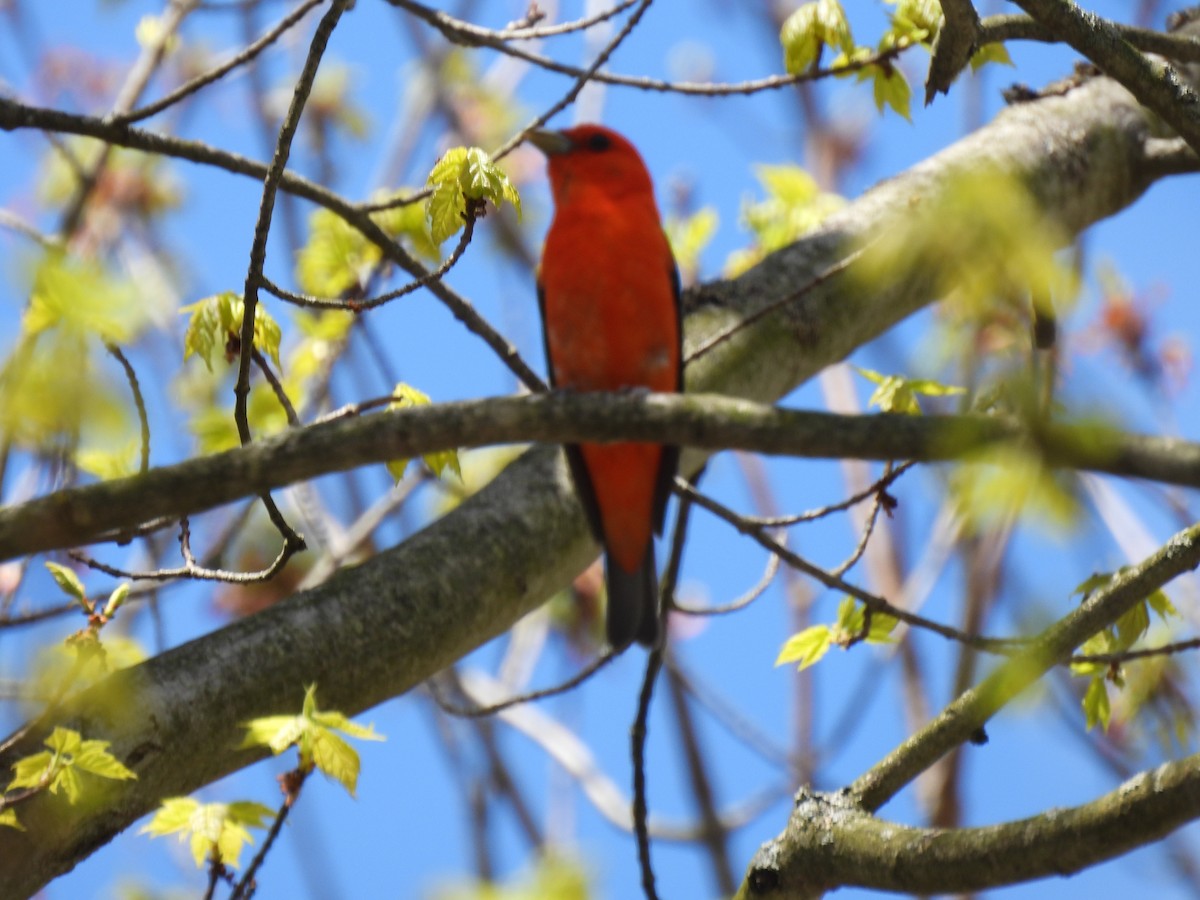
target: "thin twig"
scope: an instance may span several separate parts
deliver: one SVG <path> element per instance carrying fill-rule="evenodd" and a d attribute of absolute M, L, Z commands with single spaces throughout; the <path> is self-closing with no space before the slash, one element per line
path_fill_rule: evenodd
<path fill-rule="evenodd" d="M 5 209 L 0 209 L 0 226 L 28 238 L 47 250 L 61 250 L 64 245 L 60 238 L 44 234 L 33 225 L 15 213 Z"/>
<path fill-rule="evenodd" d="M 873 238 L 870 242 L 822 270 L 794 292 L 758 309 L 753 313 L 740 319 L 732 326 L 724 332 L 716 334 L 690 352 L 685 360 L 685 364 L 689 363 L 709 352 L 747 328 L 774 312 L 804 298 L 810 292 L 819 287 L 832 278 L 844 272 L 864 254 L 879 238 Z"/>
<path fill-rule="evenodd" d="M 907 47 L 895 47 L 833 67 L 813 69 L 798 74 L 778 75 L 732 83 L 701 83 L 665 80 L 601 72 L 585 70 L 512 45 L 500 32 L 491 32 L 409 0 L 386 0 L 389 4 L 409 11 L 439 31 L 451 42 L 473 46 L 483 46 L 525 61 L 549 71 L 582 79 L 650 91 L 712 97 L 751 94 L 778 89 L 852 73 L 873 66 L 894 62 Z M 630 20 L 639 16 L 636 11 Z"/>
<path fill-rule="evenodd" d="M 916 461 L 907 461 L 897 466 L 888 468 L 882 476 L 868 487 L 842 501 L 797 514 L 785 516 L 744 516 L 745 521 L 762 527 L 775 528 L 819 520 L 833 513 L 846 510 L 869 498 L 877 497 L 895 482 L 902 475 L 916 465 Z"/>
<path fill-rule="evenodd" d="M 869 541 L 874 531 L 880 511 L 885 507 L 885 493 L 880 490 L 875 493 L 873 502 L 858 542 L 851 554 L 843 563 L 830 571 L 836 577 L 842 577 L 855 565 L 865 552 Z M 893 465 L 890 460 L 886 465 L 885 472 L 885 479 L 893 470 Z M 864 628 L 869 629 L 869 623 L 864 620 Z"/>
<path fill-rule="evenodd" d="M 295 409 L 278 377 L 271 368 L 268 359 L 255 347 L 251 348 L 251 358 L 260 371 L 275 395 L 285 413 L 289 426 L 294 427 L 299 427 L 301 423 Z"/>
<path fill-rule="evenodd" d="M 139 471 L 144 474 L 149 468 L 150 444 L 150 428 L 144 399 L 136 373 L 128 359 L 117 345 L 105 341 L 105 347 L 108 353 L 122 366 L 132 393 L 140 423 L 141 443 L 140 462 Z"/>
<path fill-rule="evenodd" d="M 285 797 L 260 848 L 247 867 L 242 877 L 234 887 L 229 900 L 241 900 L 252 896 L 256 888 L 254 878 L 274 844 L 299 796 L 301 790 L 311 771 L 301 767 L 279 776 L 279 782 Z"/>
<path fill-rule="evenodd" d="M 157 101 L 131 111 L 110 116 L 109 121 L 124 125 L 143 120 L 159 113 L 221 78 L 236 68 L 252 60 L 296 24 L 313 8 L 326 0 L 306 0 L 287 15 L 273 28 L 225 62 L 189 80 Z"/>
<path fill-rule="evenodd" d="M 594 660 L 565 682 L 555 686 L 515 696 L 500 702 L 484 706 L 458 706 L 443 697 L 432 679 L 426 682 L 426 687 L 431 697 L 443 712 L 455 717 L 471 719 L 491 716 L 518 705 L 532 702 L 563 694 L 577 687 L 610 663 L 618 654 L 610 650 Z"/>
<path fill-rule="evenodd" d="M 294 545 L 285 540 L 277 557 L 267 568 L 259 571 L 242 573 L 205 567 L 197 562 L 190 547 L 190 532 L 189 519 L 185 516 L 180 521 L 179 543 L 185 563 L 180 567 L 147 571 L 131 571 L 108 565 L 77 550 L 68 550 L 68 556 L 84 565 L 113 577 L 158 582 L 182 579 L 213 581 L 236 584 L 254 584 L 269 581 L 283 568 L 297 551 Z"/>
<path fill-rule="evenodd" d="M 444 277 L 459 262 L 473 237 L 478 214 L 469 209 L 464 216 L 464 226 L 454 250 L 439 267 L 395 290 L 368 299 L 338 299 L 318 297 L 288 290 L 279 286 L 264 275 L 260 277 L 261 286 L 276 297 L 302 307 L 351 311 L 355 313 L 372 309 L 421 289 Z"/>
<path fill-rule="evenodd" d="M 679 604 L 674 607 L 675 611 L 685 615 L 696 616 L 705 616 L 724 615 L 744 609 L 760 597 L 774 580 L 780 566 L 780 557 L 773 552 L 769 554 L 767 564 L 762 577 L 753 587 L 729 603 L 711 606 L 695 607 Z M 785 532 L 780 532 L 774 539 L 786 545 L 787 536 Z"/>
<path fill-rule="evenodd" d="M 671 553 L 660 584 L 660 608 L 662 617 L 656 644 L 649 652 L 635 719 L 630 733 L 633 776 L 632 818 L 637 845 L 643 890 L 647 900 L 658 900 L 651 856 L 645 758 L 649 709 L 655 683 L 664 661 L 669 636 L 668 615 L 674 604 L 676 588 L 692 505 L 691 499 L 684 495 L 680 500 L 672 533 Z M 692 482 L 683 482 L 691 485 L 700 479 L 698 474 Z"/>
<path fill-rule="evenodd" d="M 738 531 L 750 537 L 767 549 L 779 555 L 783 561 L 829 588 L 841 591 L 861 601 L 869 608 L 889 615 L 912 626 L 923 628 L 946 638 L 995 654 L 1010 655 L 1026 644 L 1025 640 L 1008 638 L 993 638 L 965 633 L 895 606 L 883 598 L 868 592 L 803 559 L 771 537 L 760 527 L 749 525 L 739 515 L 712 498 L 696 491 L 681 479 L 676 479 L 676 492 L 692 498 L 697 504 L 733 525 Z"/>

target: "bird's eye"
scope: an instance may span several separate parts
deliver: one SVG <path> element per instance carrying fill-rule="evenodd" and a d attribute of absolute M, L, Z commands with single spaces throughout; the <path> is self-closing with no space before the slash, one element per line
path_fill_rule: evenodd
<path fill-rule="evenodd" d="M 590 136 L 587 141 L 587 146 L 589 150 L 598 152 L 606 150 L 611 147 L 611 139 L 606 135 L 601 133 L 597 133 Z"/>

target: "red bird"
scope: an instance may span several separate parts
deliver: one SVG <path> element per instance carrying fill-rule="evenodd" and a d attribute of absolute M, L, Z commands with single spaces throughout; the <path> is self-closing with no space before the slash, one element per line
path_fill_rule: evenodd
<path fill-rule="evenodd" d="M 679 277 L 655 201 L 652 180 L 637 150 L 621 135 L 598 125 L 584 125 L 561 131 L 532 131 L 529 140 L 546 154 L 556 212 L 546 238 L 537 284 L 551 381 L 555 388 L 584 391 L 610 391 L 639 388 L 662 392 L 682 392 L 682 339 Z M 653 535 L 662 531 L 666 503 L 678 464 L 678 448 L 646 443 L 575 444 L 565 448 L 574 483 L 594 536 L 605 547 L 608 603 L 606 626 L 608 642 L 619 650 L 635 639 L 650 647 L 658 636 L 657 578 Z"/>

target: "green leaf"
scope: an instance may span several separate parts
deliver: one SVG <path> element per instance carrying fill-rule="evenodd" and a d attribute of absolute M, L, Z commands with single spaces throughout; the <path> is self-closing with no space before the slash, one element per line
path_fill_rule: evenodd
<path fill-rule="evenodd" d="M 103 610 L 103 616 L 111 618 L 124 603 L 129 593 L 131 586 L 129 582 L 122 582 L 113 590 L 108 599 Z"/>
<path fill-rule="evenodd" d="M 789 165 L 755 165 L 754 172 L 765 193 L 765 199 L 758 202 L 744 202 L 741 211 L 741 225 L 753 234 L 756 246 L 752 250 L 735 253 L 726 261 L 726 274 L 730 277 L 740 274 L 767 254 L 788 245 L 818 227 L 826 218 L 845 204 L 844 199 L 835 194 L 822 192 L 815 179 L 801 167 Z"/>
<path fill-rule="evenodd" d="M 457 180 L 436 184 L 426 203 L 426 217 L 429 223 L 431 236 L 434 242 L 439 245 L 452 235 L 458 232 L 463 225 L 462 217 L 466 210 L 465 196 Z"/>
<path fill-rule="evenodd" d="M 137 775 L 112 755 L 109 751 L 110 742 L 98 740 L 84 740 L 74 757 L 74 767 L 97 776 L 114 780 L 125 780 L 136 779 Z"/>
<path fill-rule="evenodd" d="M 77 665 L 80 659 L 81 647 L 61 642 L 39 648 L 33 659 L 29 684 L 34 695 L 49 696 L 55 692 L 69 674 L 73 679 L 71 686 L 73 691 L 79 691 L 91 686 L 114 671 L 134 665 L 145 660 L 147 656 L 145 649 L 136 640 L 125 635 L 108 633 L 100 646 L 104 652 L 93 654 L 92 659 L 80 669 Z"/>
<path fill-rule="evenodd" d="M 82 470 L 102 480 L 111 480 L 128 476 L 137 473 L 140 451 L 140 440 L 134 438 L 115 448 L 106 449 L 96 448 L 81 448 L 76 451 L 74 457 L 75 464 Z"/>
<path fill-rule="evenodd" d="M 697 270 L 701 253 L 711 241 L 718 228 L 719 217 L 714 207 L 704 207 L 686 218 L 668 217 L 665 226 L 674 257 L 681 272 L 690 273 Z"/>
<path fill-rule="evenodd" d="M 506 174 L 480 147 L 458 147 L 447 151 L 431 169 L 426 184 L 433 189 L 426 203 L 426 213 L 433 241 L 439 245 L 462 228 L 468 200 L 487 200 L 498 208 L 505 202 L 512 204 L 519 218 L 521 214 L 520 196 Z"/>
<path fill-rule="evenodd" d="M 435 476 L 441 477 L 448 470 L 454 474 L 461 483 L 462 473 L 458 451 L 454 449 L 435 451 L 425 454 L 422 458 Z M 401 381 L 394 388 L 392 394 L 395 399 L 389 404 L 388 409 L 403 409 L 431 405 L 432 401 L 429 395 Z M 396 482 L 401 481 L 410 461 L 407 457 L 390 461 L 385 465 Z"/>
<path fill-rule="evenodd" d="M 1086 718 L 1086 726 L 1089 731 L 1096 725 L 1100 724 L 1103 730 L 1107 731 L 1111 716 L 1111 710 L 1105 678 L 1098 676 L 1092 678 L 1083 698 L 1082 703 Z"/>
<path fill-rule="evenodd" d="M 1169 617 L 1178 617 L 1179 613 L 1167 596 L 1160 588 L 1152 593 L 1146 600 L 1150 607 L 1159 617 L 1165 621 Z"/>
<path fill-rule="evenodd" d="M 1113 573 L 1094 573 L 1074 588 L 1072 594 L 1078 594 L 1085 598 L 1098 589 L 1106 586 L 1113 580 Z"/>
<path fill-rule="evenodd" d="M 1150 621 L 1148 607 L 1144 601 L 1136 604 L 1125 612 L 1115 623 L 1119 649 L 1127 650 L 1149 629 Z"/>
<path fill-rule="evenodd" d="M 96 261 L 83 261 L 58 251 L 49 251 L 35 269 L 29 303 L 22 320 L 24 331 L 30 335 L 36 335 L 49 329 L 59 327 L 84 335 L 91 335 L 112 343 L 127 344 L 134 340 L 149 322 L 149 311 L 130 282 L 113 279 Z"/>
<path fill-rule="evenodd" d="M 293 745 L 299 748 L 302 768 L 315 767 L 324 774 L 338 781 L 353 795 L 355 791 L 360 764 L 357 752 L 335 732 L 341 732 L 360 739 L 383 741 L 384 737 L 375 732 L 372 727 L 358 725 L 339 712 L 318 710 L 316 700 L 316 684 L 307 688 L 300 716 L 269 716 L 244 723 L 247 733 L 241 747 L 268 746 L 276 755 Z"/>
<path fill-rule="evenodd" d="M 67 567 L 47 560 L 44 564 L 61 590 L 69 596 L 77 600 L 87 609 L 86 593 L 81 581 L 75 572 Z"/>
<path fill-rule="evenodd" d="M 891 635 L 899 623 L 898 619 L 890 614 L 874 611 L 871 616 L 870 627 L 865 639 L 868 643 L 879 644 L 894 643 L 895 639 Z"/>
<path fill-rule="evenodd" d="M 896 413 L 918 415 L 922 412 L 916 395 L 937 396 L 956 395 L 966 393 L 964 388 L 946 385 L 927 379 L 909 379 L 895 375 L 884 375 L 869 369 L 853 366 L 856 372 L 877 385 L 868 402 L 870 406 L 876 406 L 886 413 Z"/>
<path fill-rule="evenodd" d="M 936 0 L 886 0 L 897 8 L 891 15 L 891 29 L 884 39 L 888 46 L 905 46 L 915 43 L 931 44 L 941 28 L 944 18 L 940 3 Z"/>
<path fill-rule="evenodd" d="M 22 831 L 26 830 L 23 825 L 19 822 L 15 810 L 9 808 L 0 810 L 0 826 L 9 827 Z"/>
<path fill-rule="evenodd" d="M 67 327 L 53 327 L 36 333 L 19 335 L 6 358 L 0 359 L 0 437 L 28 449 L 61 455 L 64 446 L 112 443 L 129 437 L 132 421 L 126 387 L 117 388 L 112 377 L 112 366 L 98 364 L 95 351 L 98 344 L 93 334 Z"/>
<path fill-rule="evenodd" d="M 157 837 L 188 830 L 193 815 L 200 805 L 195 799 L 188 797 L 174 797 L 164 799 L 150 821 L 139 830 L 139 834 L 146 834 Z"/>
<path fill-rule="evenodd" d="M 882 113 L 886 107 L 890 107 L 904 118 L 911 122 L 911 89 L 902 71 L 896 66 L 883 64 L 872 67 L 874 89 L 874 100 L 878 111 Z"/>
<path fill-rule="evenodd" d="M 211 372 L 214 361 L 221 355 L 230 363 L 234 357 L 230 349 L 239 342 L 245 305 L 241 296 L 231 291 L 225 291 L 181 308 L 180 314 L 192 314 L 184 337 L 185 361 L 193 355 L 199 356 Z M 253 335 L 254 345 L 258 350 L 270 356 L 278 371 L 282 369 L 279 354 L 282 330 L 261 302 L 256 307 Z"/>
<path fill-rule="evenodd" d="M 805 629 L 787 640 L 777 657 L 775 664 L 777 666 L 793 662 L 799 662 L 799 670 L 803 670 L 817 663 L 828 651 L 832 642 L 832 633 L 829 627 L 824 625 L 816 625 Z"/>
<path fill-rule="evenodd" d="M 306 725 L 303 716 L 268 716 L 242 723 L 247 732 L 239 748 L 244 749 L 262 746 L 269 748 L 274 756 L 282 753 L 289 747 L 298 743 L 305 730 Z"/>
<path fill-rule="evenodd" d="M 109 741 L 83 740 L 78 732 L 58 726 L 43 742 L 50 750 L 21 758 L 13 765 L 14 777 L 7 789 L 46 787 L 53 794 L 63 793 L 70 803 L 75 804 L 85 789 L 80 777 L 81 772 L 109 779 L 120 780 L 134 779 L 138 777 L 108 752 Z"/>
<path fill-rule="evenodd" d="M 440 257 L 439 247 L 433 240 L 423 203 L 408 203 L 371 214 L 371 218 L 391 237 L 404 240 L 416 254 L 431 262 L 437 261 Z M 406 197 L 416 193 L 413 189 L 386 193 L 375 193 L 370 202 L 379 203 L 390 199 Z"/>
<path fill-rule="evenodd" d="M 313 734 L 311 746 L 312 760 L 317 769 L 327 776 L 339 782 L 351 796 L 355 795 L 358 775 L 360 770 L 360 759 L 358 753 L 348 743 L 330 730 L 322 730 Z"/>
<path fill-rule="evenodd" d="M 780 41 L 783 48 L 785 69 L 790 74 L 800 74 L 811 68 L 818 59 L 822 48 L 828 46 L 839 49 L 848 54 L 855 49 L 849 24 L 839 0 L 815 0 L 799 7 L 785 21 L 781 29 Z"/>
<path fill-rule="evenodd" d="M 247 828 L 264 828 L 266 820 L 274 817 L 274 811 L 261 804 L 245 801 L 230 803 L 201 804 L 188 796 L 164 799 L 159 809 L 139 833 L 157 837 L 178 833 L 181 841 L 190 838 L 190 847 L 196 866 L 201 867 L 214 858 L 231 867 L 238 868 L 241 849 L 254 842 Z"/>
<path fill-rule="evenodd" d="M 1015 66 L 1005 45 L 1001 42 L 992 42 L 982 46 L 972 55 L 969 62 L 973 72 L 990 63 L 1011 66 Z"/>
<path fill-rule="evenodd" d="M 325 728 L 340 731 L 352 737 L 363 740 L 382 742 L 386 738 L 374 730 L 373 725 L 364 726 L 360 725 L 339 712 L 335 711 L 324 712 L 314 711 L 312 715 L 313 720 Z"/>
<path fill-rule="evenodd" d="M 840 601 L 836 623 L 831 628 L 831 642 L 847 646 L 852 641 L 863 639 L 870 643 L 892 643 L 891 634 L 898 624 L 898 619 L 888 614 L 876 611 L 871 614 L 870 625 L 864 637 L 863 632 L 866 619 L 866 606 L 848 595 Z"/>
<path fill-rule="evenodd" d="M 1079 649 L 1077 655 L 1086 656 L 1097 656 L 1106 655 L 1116 652 L 1115 639 L 1107 629 L 1089 637 Z M 1071 674 L 1079 676 L 1090 676 L 1106 673 L 1109 668 L 1108 664 L 1096 662 L 1071 662 L 1070 667 Z"/>
<path fill-rule="evenodd" d="M 49 784 L 55 774 L 54 770 L 56 763 L 54 755 L 47 751 L 42 751 L 18 759 L 13 765 L 14 778 L 9 782 L 7 790 L 11 791 L 21 788 L 34 788 L 44 784 Z"/>

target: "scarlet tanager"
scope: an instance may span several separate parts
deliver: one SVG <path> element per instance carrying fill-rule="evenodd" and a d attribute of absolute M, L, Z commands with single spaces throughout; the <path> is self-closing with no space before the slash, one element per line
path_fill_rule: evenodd
<path fill-rule="evenodd" d="M 532 131 L 529 140 L 545 154 L 556 212 L 546 237 L 539 273 L 538 290 L 551 382 L 556 389 L 587 391 L 646 389 L 661 392 L 682 392 L 682 341 L 679 275 L 662 226 L 649 173 L 637 150 L 621 135 L 598 125 L 582 125 L 562 131 Z M 620 650 L 635 639 L 650 647 L 658 635 L 657 577 L 653 535 L 662 531 L 665 507 L 678 463 L 678 448 L 646 443 L 575 444 L 565 448 L 572 477 L 594 536 L 605 547 L 608 602 L 606 628 L 609 644 Z"/>

